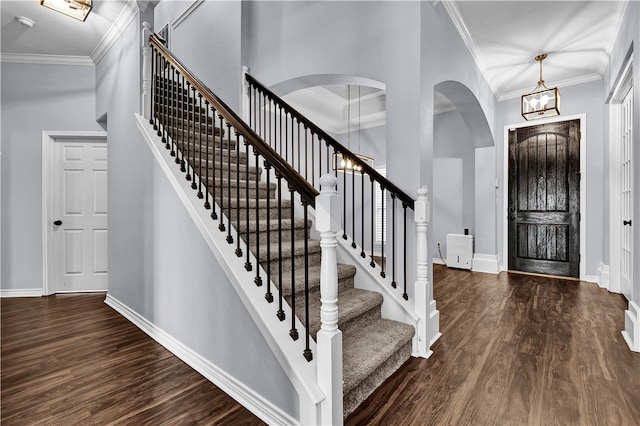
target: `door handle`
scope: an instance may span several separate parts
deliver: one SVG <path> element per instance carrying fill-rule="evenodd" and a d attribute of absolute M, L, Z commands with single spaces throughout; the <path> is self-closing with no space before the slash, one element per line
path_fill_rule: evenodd
<path fill-rule="evenodd" d="M 632 220 L 623 220 L 623 225 L 627 225 L 631 226 L 632 224 Z"/>
<path fill-rule="evenodd" d="M 56 226 L 61 226 L 63 222 L 60 220 L 56 220 L 52 223 Z"/>

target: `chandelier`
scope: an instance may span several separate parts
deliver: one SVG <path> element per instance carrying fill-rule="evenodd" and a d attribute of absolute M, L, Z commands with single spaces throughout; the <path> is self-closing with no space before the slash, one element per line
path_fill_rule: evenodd
<path fill-rule="evenodd" d="M 357 153 L 355 153 L 355 158 L 344 155 L 340 152 L 336 152 L 334 155 L 334 168 L 335 170 L 347 173 L 362 172 L 363 168 L 360 163 L 368 164 L 369 166 L 374 167 L 374 159 L 370 157 Z M 352 101 L 351 92 L 351 85 L 347 85 L 348 96 L 347 127 L 347 149 L 351 149 L 350 145 L 351 133 L 351 105 Z M 358 86 L 358 151 L 360 151 L 361 110 L 361 86 Z"/>
<path fill-rule="evenodd" d="M 544 83 L 542 71 L 542 61 L 547 58 L 547 54 L 540 54 L 534 58 L 540 65 L 540 73 L 539 80 L 536 87 L 529 93 L 521 96 L 521 113 L 525 120 L 531 120 L 560 115 L 560 94 L 557 87 L 552 88 L 548 88 Z"/>

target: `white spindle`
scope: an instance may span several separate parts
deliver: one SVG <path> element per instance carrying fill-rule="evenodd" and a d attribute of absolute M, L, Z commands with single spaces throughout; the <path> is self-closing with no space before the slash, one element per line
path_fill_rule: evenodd
<path fill-rule="evenodd" d="M 141 112 L 142 116 L 149 119 L 151 114 L 151 71 L 151 48 L 149 45 L 149 37 L 151 34 L 151 24 L 147 21 L 143 22 L 142 37 L 142 52 L 143 56 L 142 67 L 142 96 L 141 103 L 142 101 Z"/>
<path fill-rule="evenodd" d="M 320 232 L 321 240 L 321 275 L 320 279 L 321 301 L 321 328 L 317 334 L 317 369 L 318 385 L 327 397 L 321 404 L 321 414 L 322 424 L 341 425 L 343 421 L 343 395 L 342 334 L 338 327 L 338 283 L 336 250 L 337 246 L 336 235 L 339 229 L 335 222 L 339 215 L 339 201 L 337 197 L 337 180 L 333 174 L 326 174 L 319 180 L 322 188 L 320 195 L 316 199 L 316 229 Z"/>

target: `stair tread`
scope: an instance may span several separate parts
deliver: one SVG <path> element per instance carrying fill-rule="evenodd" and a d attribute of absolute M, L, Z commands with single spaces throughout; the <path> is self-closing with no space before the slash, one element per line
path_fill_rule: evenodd
<path fill-rule="evenodd" d="M 279 222 L 277 218 L 275 219 L 271 219 L 268 223 L 266 219 L 261 219 L 257 221 L 254 219 L 249 219 L 249 232 L 255 232 L 257 228 L 255 224 L 258 224 L 261 232 L 266 232 L 268 224 L 272 235 L 272 239 L 277 238 L 277 233 Z M 285 230 L 290 231 L 292 224 L 292 219 L 288 218 L 281 219 L 282 229 Z M 296 218 L 293 222 L 294 229 L 304 229 L 305 225 L 304 219 Z M 246 232 L 246 220 L 241 220 L 241 222 L 236 228 L 242 233 Z M 264 248 L 266 251 L 266 237 L 261 238 L 261 243 L 264 243 Z M 313 221 L 307 219 L 306 226 L 307 228 L 311 226 Z M 232 221 L 235 221 L 235 215 L 232 211 Z M 255 241 L 255 237 L 252 233 L 251 242 Z"/>
<path fill-rule="evenodd" d="M 351 330 L 343 335 L 343 391 L 345 395 L 369 376 L 392 355 L 399 350 L 413 338 L 415 331 L 414 327 L 403 323 L 387 319 L 381 318 L 370 323 L 361 329 Z"/>
<path fill-rule="evenodd" d="M 294 242 L 294 255 L 300 255 L 304 254 L 304 249 L 305 239 L 296 239 Z M 309 240 L 307 245 L 309 254 L 320 253 L 320 241 L 314 240 Z M 291 248 L 291 241 L 282 241 L 282 252 L 283 258 L 290 258 L 292 253 Z M 278 248 L 278 242 L 271 242 L 271 261 L 277 260 Z M 267 248 L 266 244 L 260 244 L 259 251 L 261 262 L 266 262 Z M 283 275 L 283 280 L 288 274 L 290 277 L 290 273 Z M 277 274 L 277 271 L 272 270 L 272 274 Z"/>
<path fill-rule="evenodd" d="M 383 298 L 381 294 L 376 292 L 351 287 L 339 291 L 338 296 L 338 309 L 339 315 L 338 322 L 338 326 L 341 330 L 349 322 L 377 307 L 381 306 L 383 302 Z M 320 316 L 321 300 L 317 298 L 309 303 L 310 318 L 309 331 L 314 338 L 320 327 Z M 304 319 L 304 311 L 298 310 L 298 317 Z M 300 306 L 296 306 L 296 309 L 303 309 L 303 302 L 300 302 Z M 355 275 L 355 266 L 353 273 Z"/>

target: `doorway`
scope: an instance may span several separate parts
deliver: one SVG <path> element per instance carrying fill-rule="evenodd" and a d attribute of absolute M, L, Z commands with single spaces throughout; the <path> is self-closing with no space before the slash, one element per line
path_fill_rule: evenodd
<path fill-rule="evenodd" d="M 527 124 L 505 128 L 506 153 L 505 180 L 507 184 L 505 195 L 505 252 L 508 270 L 578 278 L 584 278 L 584 262 L 581 255 L 584 251 L 584 196 L 585 180 L 581 173 L 584 163 L 584 117 L 571 117 L 554 120 L 548 120 L 536 125 Z"/>
<path fill-rule="evenodd" d="M 632 225 L 634 188 L 633 183 L 633 166 L 632 162 L 633 150 L 633 86 L 632 57 L 630 57 L 620 76 L 608 102 L 610 106 L 610 122 L 611 140 L 609 149 L 610 197 L 610 223 L 609 227 L 610 237 L 610 271 L 608 287 L 609 291 L 623 294 L 630 301 L 632 292 L 633 274 L 633 238 Z"/>
<path fill-rule="evenodd" d="M 44 294 L 49 295 L 54 293 L 75 292 L 106 291 L 108 286 L 108 264 L 107 251 L 108 231 L 107 220 L 108 216 L 107 201 L 107 148 L 105 132 L 69 132 L 63 133 L 43 132 L 43 232 Z"/>

